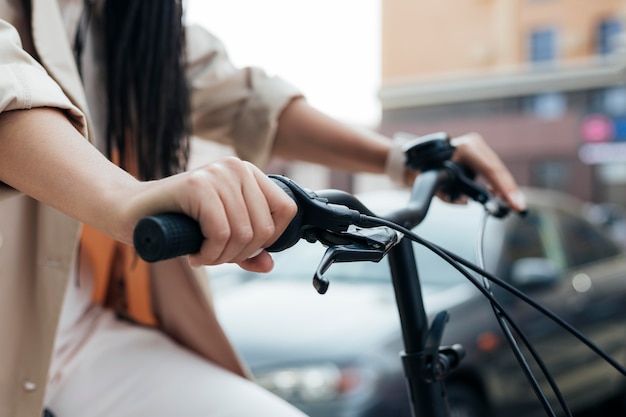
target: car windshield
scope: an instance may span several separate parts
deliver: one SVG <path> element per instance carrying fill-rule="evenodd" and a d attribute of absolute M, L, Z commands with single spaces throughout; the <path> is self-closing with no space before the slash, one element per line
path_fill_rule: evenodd
<path fill-rule="evenodd" d="M 414 230 L 421 237 L 473 262 L 475 258 L 475 246 L 481 208 L 473 206 L 455 206 L 443 203 L 437 203 L 432 206 L 425 221 Z M 311 279 L 326 249 L 321 244 L 302 241 L 295 246 L 283 252 L 274 254 L 275 268 L 269 276 L 276 279 L 287 279 L 294 280 Z M 333 264 L 324 275 L 331 282 L 354 282 L 391 283 L 387 257 L 379 262 L 354 262 Z M 454 285 L 465 279 L 458 272 L 432 252 L 414 242 L 421 282 L 433 285 Z"/>

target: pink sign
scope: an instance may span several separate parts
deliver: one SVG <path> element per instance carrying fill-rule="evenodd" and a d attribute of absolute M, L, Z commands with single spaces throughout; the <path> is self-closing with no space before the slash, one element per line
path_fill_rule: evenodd
<path fill-rule="evenodd" d="M 581 133 L 583 141 L 591 143 L 605 142 L 613 140 L 615 132 L 614 124 L 611 119 L 603 115 L 597 114 L 586 116 L 581 126 Z"/>

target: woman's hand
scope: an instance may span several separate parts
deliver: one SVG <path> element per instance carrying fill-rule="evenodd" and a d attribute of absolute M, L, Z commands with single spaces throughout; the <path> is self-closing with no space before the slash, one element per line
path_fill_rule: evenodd
<path fill-rule="evenodd" d="M 518 211 L 524 211 L 526 207 L 525 198 L 510 172 L 495 152 L 491 149 L 480 135 L 476 133 L 469 133 L 450 140 L 455 149 L 452 160 L 458 162 L 474 171 L 478 175 L 484 178 L 494 195 L 502 197 L 512 209 Z M 400 141 L 391 146 L 400 146 L 389 151 L 386 170 L 387 174 L 391 177 L 407 186 L 411 186 L 420 173 L 404 167 L 404 171 L 398 169 L 402 159 L 397 156 L 402 143 L 402 137 Z M 437 196 L 446 202 L 462 204 L 467 202 L 467 196 L 461 196 L 458 200 L 452 201 L 443 192 L 439 192 Z M 395 157 L 391 156 L 395 151 Z"/>
<path fill-rule="evenodd" d="M 238 263 L 242 268 L 257 272 L 268 272 L 273 265 L 270 255 L 262 249 L 273 243 L 283 232 L 297 211 L 297 207 L 291 198 L 279 187 L 257 168 L 251 164 L 233 157 L 229 157 L 186 173 L 178 174 L 162 180 L 145 183 L 145 189 L 130 206 L 129 224 L 135 224 L 142 216 L 170 211 L 182 212 L 198 221 L 205 239 L 199 252 L 190 256 L 189 261 L 194 266 L 228 263 Z"/>
<path fill-rule="evenodd" d="M 470 133 L 452 139 L 451 144 L 456 147 L 453 157 L 453 160 L 465 165 L 475 171 L 477 175 L 484 177 L 494 194 L 503 198 L 511 208 L 517 211 L 522 211 L 526 209 L 526 204 L 524 195 L 519 189 L 512 175 L 498 156 L 486 143 L 480 134 L 474 133 Z"/>

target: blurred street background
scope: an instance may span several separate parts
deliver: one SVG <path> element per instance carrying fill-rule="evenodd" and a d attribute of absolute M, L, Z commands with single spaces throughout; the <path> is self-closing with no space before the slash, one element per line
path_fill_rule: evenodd
<path fill-rule="evenodd" d="M 397 132 L 421 134 L 445 130 L 452 136 L 478 130 L 505 161 L 521 184 L 562 190 L 591 201 L 626 206 L 626 50 L 623 33 L 626 17 L 625 0 L 476 0 L 460 2 L 456 0 L 421 1 L 409 0 L 322 0 L 313 2 L 234 0 L 227 2 L 188 1 L 187 20 L 206 26 L 222 38 L 236 64 L 260 66 L 301 86 L 310 101 L 335 117 L 391 135 Z M 313 189 L 326 184 L 356 191 L 389 186 L 383 179 L 329 172 L 317 167 L 299 165 L 280 168 Z"/>
<path fill-rule="evenodd" d="M 187 20 L 207 27 L 223 40 L 235 64 L 259 66 L 298 85 L 313 104 L 337 118 L 360 127 L 374 129 L 390 137 L 399 132 L 421 135 L 443 130 L 452 136 L 479 131 L 504 161 L 521 185 L 561 192 L 590 204 L 583 217 L 590 222 L 602 226 L 623 251 L 626 244 L 626 0 L 320 0 L 306 2 L 290 0 L 230 0 L 226 2 L 188 0 Z M 350 174 L 309 164 L 297 164 L 274 160 L 267 171 L 284 174 L 310 189 L 337 188 L 357 193 L 394 187 L 383 176 Z M 624 415 L 624 399 L 594 404 L 586 411 L 577 411 L 576 417 Z M 191 164 L 198 164 L 231 152 L 227 149 L 196 141 Z M 571 278 L 580 277 L 579 265 L 563 267 L 561 278 L 571 291 Z M 613 289 L 626 302 L 626 270 L 620 286 Z M 218 295 L 218 307 L 228 309 L 227 303 Z M 370 417 L 350 410 L 344 415 Z M 243 336 L 244 342 L 259 343 Z M 626 326 L 619 335 L 626 337 Z"/>

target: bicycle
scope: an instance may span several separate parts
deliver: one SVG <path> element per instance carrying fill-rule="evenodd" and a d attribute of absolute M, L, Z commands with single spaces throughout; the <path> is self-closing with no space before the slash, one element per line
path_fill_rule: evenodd
<path fill-rule="evenodd" d="M 444 383 L 445 377 L 462 361 L 463 349 L 458 345 L 440 347 L 441 337 L 448 317 L 446 312 L 438 313 L 430 325 L 424 307 L 416 261 L 412 246 L 413 241 L 420 243 L 446 260 L 475 285 L 489 301 L 519 363 L 547 415 L 556 415 L 535 378 L 512 333 L 511 328 L 528 349 L 550 385 L 566 415 L 572 415 L 557 386 L 536 351 L 493 296 L 489 283 L 495 283 L 549 317 L 575 336 L 625 376 L 626 371 L 622 366 L 569 325 L 513 287 L 475 265 L 422 239 L 410 230 L 424 219 L 435 194 L 440 190 L 451 196 L 466 195 L 482 204 L 488 214 L 498 217 L 506 216 L 510 210 L 501 202 L 495 199 L 460 166 L 450 161 L 454 151 L 445 133 L 438 133 L 410 141 L 405 147 L 407 165 L 421 172 L 414 185 L 409 205 L 390 214 L 383 219 L 378 217 L 353 196 L 339 190 L 327 190 L 314 193 L 303 189 L 286 177 L 269 176 L 296 201 L 299 208 L 295 218 L 286 231 L 267 251 L 275 252 L 288 249 L 301 239 L 311 242 L 319 242 L 328 247 L 314 275 L 313 284 L 318 292 L 325 293 L 329 284 L 323 275 L 334 262 L 377 261 L 388 255 L 402 330 L 404 345 L 402 360 L 407 381 L 413 415 L 428 417 L 450 416 Z M 182 214 L 168 213 L 140 220 L 135 233 L 135 245 L 141 257 L 150 262 L 196 252 L 203 239 L 196 222 Z M 481 283 L 464 268 L 483 276 Z"/>

